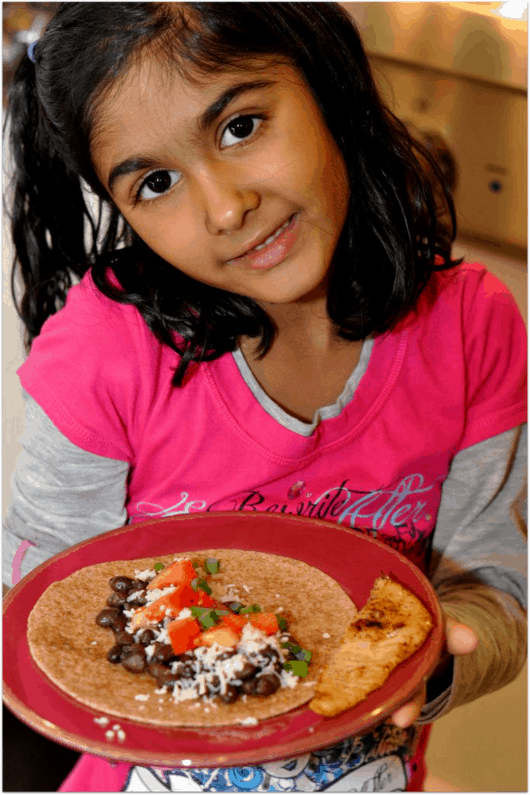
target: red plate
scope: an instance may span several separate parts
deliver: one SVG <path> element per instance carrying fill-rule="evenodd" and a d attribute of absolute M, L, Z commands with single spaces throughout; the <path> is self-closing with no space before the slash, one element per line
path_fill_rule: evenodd
<path fill-rule="evenodd" d="M 200 767 L 239 766 L 299 755 L 361 733 L 378 724 L 408 698 L 433 671 L 443 639 L 443 623 L 438 599 L 428 581 L 412 563 L 389 547 L 365 535 L 327 522 L 279 514 L 218 512 L 181 516 L 133 524 L 101 535 L 73 547 L 37 567 L 9 592 L 4 601 L 4 701 L 19 718 L 41 733 L 69 747 L 122 761 L 163 766 Z M 422 648 L 393 672 L 386 684 L 358 706 L 332 718 L 323 718 L 304 706 L 251 727 L 234 726 L 206 728 L 165 728 L 110 716 L 110 726 L 117 721 L 127 735 L 123 743 L 105 739 L 105 730 L 93 721 L 102 714 L 74 700 L 54 685 L 32 660 L 26 636 L 27 619 L 34 604 L 49 585 L 86 566 L 108 561 L 172 554 L 204 548 L 235 548 L 280 554 L 310 563 L 337 580 L 360 608 L 366 601 L 375 579 L 383 573 L 401 582 L 421 599 L 433 615 L 434 627 Z"/>

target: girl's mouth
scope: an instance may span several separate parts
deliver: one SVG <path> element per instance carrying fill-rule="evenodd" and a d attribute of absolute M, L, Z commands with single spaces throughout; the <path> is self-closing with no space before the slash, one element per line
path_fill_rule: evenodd
<path fill-rule="evenodd" d="M 260 244 L 251 249 L 241 256 L 229 261 L 228 264 L 241 263 L 253 269 L 263 270 L 273 267 L 281 262 L 285 258 L 297 239 L 298 231 L 297 214 L 286 220 L 273 234 L 272 234 Z"/>

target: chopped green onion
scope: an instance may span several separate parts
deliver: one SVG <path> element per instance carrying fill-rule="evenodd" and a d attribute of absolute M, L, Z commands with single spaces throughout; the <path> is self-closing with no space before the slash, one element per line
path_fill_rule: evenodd
<path fill-rule="evenodd" d="M 279 629 L 283 632 L 287 630 L 288 626 L 288 624 L 285 618 L 279 614 L 275 614 L 278 622 Z"/>
<path fill-rule="evenodd" d="M 206 573 L 214 575 L 218 573 L 220 569 L 220 560 L 213 558 L 207 558 L 204 563 L 204 569 Z"/>
<path fill-rule="evenodd" d="M 203 628 L 210 628 L 218 624 L 220 614 L 221 615 L 226 615 L 227 611 L 218 610 L 196 606 L 192 606 L 190 609 L 193 617 L 197 619 Z"/>
<path fill-rule="evenodd" d="M 199 619 L 206 613 L 210 611 L 210 608 L 208 608 L 200 606 L 192 606 L 190 609 L 192 616 Z"/>
<path fill-rule="evenodd" d="M 157 572 L 165 568 L 164 564 L 160 563 L 155 563 L 153 567 L 156 572 L 157 570 Z"/>
<path fill-rule="evenodd" d="M 215 611 L 211 610 L 206 613 L 198 619 L 201 624 L 204 628 L 210 628 L 217 625 L 218 621 Z"/>
<path fill-rule="evenodd" d="M 283 666 L 285 670 L 292 672 L 295 676 L 304 677 L 308 675 L 308 662 L 304 661 L 296 660 L 285 662 Z"/>
<path fill-rule="evenodd" d="M 297 652 L 301 651 L 301 647 L 298 645 L 291 642 L 285 642 L 280 645 L 284 648 L 286 648 L 293 652 L 293 654 L 297 653 Z"/>
<path fill-rule="evenodd" d="M 239 614 L 242 608 L 244 607 L 242 603 L 236 601 L 228 604 L 229 609 L 233 612 L 237 614 Z"/>
<path fill-rule="evenodd" d="M 262 610 L 260 606 L 255 604 L 251 605 L 248 605 L 241 608 L 239 612 L 241 614 L 257 613 L 262 612 Z"/>
<path fill-rule="evenodd" d="M 190 584 L 193 590 L 196 592 L 200 589 L 209 595 L 213 592 L 204 579 L 194 578 Z"/>
<path fill-rule="evenodd" d="M 298 645 L 290 642 L 286 642 L 281 644 L 282 648 L 289 649 L 298 661 L 305 661 L 309 662 L 314 654 L 311 651 L 304 649 Z"/>

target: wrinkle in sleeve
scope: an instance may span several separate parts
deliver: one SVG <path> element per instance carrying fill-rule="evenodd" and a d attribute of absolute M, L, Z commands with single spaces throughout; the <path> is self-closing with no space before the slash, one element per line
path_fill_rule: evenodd
<path fill-rule="evenodd" d="M 525 422 L 527 415 L 527 337 L 525 324 L 514 298 L 504 284 L 484 269 L 478 282 L 471 280 L 464 296 L 464 336 L 467 388 L 467 405 L 466 432 L 458 448 L 462 450 Z"/>
<path fill-rule="evenodd" d="M 129 465 L 121 460 L 113 460 L 87 452 L 74 445 L 56 428 L 37 403 L 26 395 L 26 424 L 21 439 L 23 449 L 12 477 L 12 500 L 5 520 L 3 546 L 3 582 L 10 587 L 13 583 L 13 562 L 16 552 L 23 541 L 31 542 L 23 557 L 20 572 L 23 576 L 45 560 L 79 542 L 125 524 L 127 517 L 125 506 L 127 480 Z"/>
<path fill-rule="evenodd" d="M 520 673 L 526 658 L 526 540 L 519 507 L 526 485 L 526 452 L 527 427 L 522 426 L 476 445 L 456 456 L 444 486 L 435 536 L 430 574 L 444 611 L 457 621 L 470 627 L 476 632 L 480 643 L 472 654 L 455 657 L 452 687 L 424 708 L 420 723 L 429 722 L 454 708 L 500 688 L 512 681 Z"/>

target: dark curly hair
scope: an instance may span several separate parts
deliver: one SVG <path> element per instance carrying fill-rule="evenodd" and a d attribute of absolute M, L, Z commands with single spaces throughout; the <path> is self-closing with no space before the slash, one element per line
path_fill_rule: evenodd
<path fill-rule="evenodd" d="M 123 220 L 96 175 L 89 153 L 98 100 L 131 63 L 148 51 L 184 76 L 197 69 L 207 73 L 242 65 L 252 56 L 282 56 L 295 65 L 309 86 L 347 165 L 352 199 L 331 267 L 327 311 L 340 338 L 355 340 L 391 329 L 412 309 L 434 270 L 452 268 L 451 247 L 457 230 L 452 199 L 435 162 L 379 98 L 359 34 L 349 15 L 337 4 L 312 2 L 112 3 L 62 2 L 35 48 L 34 62 L 24 55 L 12 83 L 7 117 L 13 161 L 12 231 L 16 254 L 12 283 L 16 306 L 25 324 L 28 348 L 47 318 L 63 305 L 70 285 L 90 268 L 98 290 L 116 301 L 135 305 L 156 337 L 181 355 L 172 383 L 180 386 L 188 364 L 218 357 L 235 348 L 241 334 L 258 338 L 262 356 L 270 347 L 276 331 L 273 322 L 254 300 L 203 284 L 180 272 L 152 252 Z M 16 288 L 20 276 L 24 287 L 21 296 Z"/>

